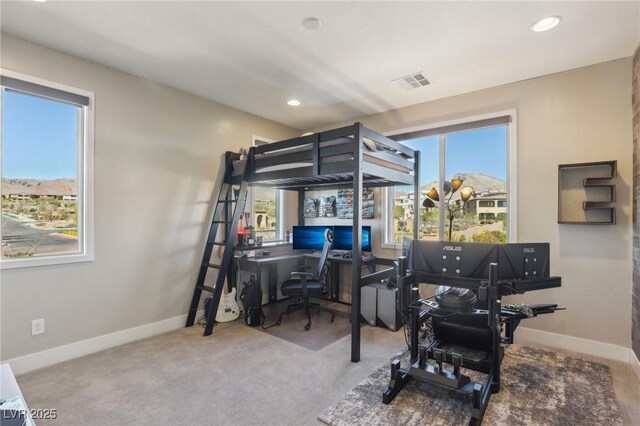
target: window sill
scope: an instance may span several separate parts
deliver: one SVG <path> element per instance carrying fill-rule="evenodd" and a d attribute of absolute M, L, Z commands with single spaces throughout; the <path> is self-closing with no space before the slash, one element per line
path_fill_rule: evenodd
<path fill-rule="evenodd" d="M 249 250 L 256 250 L 264 248 L 270 248 L 287 246 L 291 246 L 293 244 L 290 242 L 284 242 L 275 240 L 277 241 L 263 242 L 263 245 L 245 245 L 239 246 L 237 245 L 233 247 L 235 251 L 236 250 L 242 251 Z"/>
<path fill-rule="evenodd" d="M 82 254 L 67 254 L 44 256 L 30 257 L 22 258 L 4 259 L 0 260 L 0 270 L 21 268 L 56 265 L 85 262 L 90 262 L 94 260 L 94 256 L 89 254 Z"/>
<path fill-rule="evenodd" d="M 398 243 L 381 243 L 381 248 L 386 249 L 401 250 L 402 248 L 402 244 Z"/>

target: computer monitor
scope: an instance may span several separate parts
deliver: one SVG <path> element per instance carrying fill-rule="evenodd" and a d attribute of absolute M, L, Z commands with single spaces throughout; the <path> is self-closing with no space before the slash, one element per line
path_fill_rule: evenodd
<path fill-rule="evenodd" d="M 501 280 L 546 278 L 550 277 L 549 243 L 512 243 L 498 245 L 498 278 Z"/>
<path fill-rule="evenodd" d="M 353 228 L 352 226 L 333 226 L 334 238 L 333 249 L 340 250 L 352 250 Z M 361 250 L 367 252 L 372 251 L 371 236 L 371 226 L 362 226 L 361 243 Z"/>
<path fill-rule="evenodd" d="M 472 278 L 488 278 L 490 264 L 498 261 L 498 250 L 495 244 L 417 240 L 412 243 L 409 259 L 409 264 L 412 269 L 418 272 L 448 275 Z"/>
<path fill-rule="evenodd" d="M 293 226 L 293 236 L 292 248 L 295 249 L 318 250 L 322 250 L 325 242 L 325 230 L 329 229 L 333 230 L 333 226 Z"/>

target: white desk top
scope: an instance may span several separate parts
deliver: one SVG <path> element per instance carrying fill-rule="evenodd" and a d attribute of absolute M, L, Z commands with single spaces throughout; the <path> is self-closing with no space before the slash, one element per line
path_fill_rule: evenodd
<path fill-rule="evenodd" d="M 4 399 L 16 396 L 23 396 L 19 388 L 9 364 L 7 363 L 2 363 L 0 366 L 0 399 Z"/>
<path fill-rule="evenodd" d="M 29 419 L 27 423 L 29 425 L 34 425 L 34 423 L 28 408 L 12 371 L 8 363 L 2 363 L 0 366 L 0 399 L 8 399 L 20 396 L 25 405 L 24 408 L 28 414 Z"/>

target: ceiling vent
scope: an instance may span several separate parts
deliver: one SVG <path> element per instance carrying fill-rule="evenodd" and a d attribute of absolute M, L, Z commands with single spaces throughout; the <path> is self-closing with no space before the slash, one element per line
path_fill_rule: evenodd
<path fill-rule="evenodd" d="M 415 89 L 429 85 L 430 83 L 424 76 L 421 71 L 407 76 L 392 80 L 392 82 L 400 87 L 406 91 Z"/>

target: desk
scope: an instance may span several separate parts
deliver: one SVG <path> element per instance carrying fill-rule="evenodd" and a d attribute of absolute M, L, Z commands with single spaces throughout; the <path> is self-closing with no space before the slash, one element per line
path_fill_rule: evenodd
<path fill-rule="evenodd" d="M 269 274 L 268 289 L 268 303 L 273 303 L 277 302 L 277 285 L 278 281 L 277 270 L 277 264 L 284 261 L 300 259 L 304 255 L 297 253 L 292 253 L 283 255 L 248 257 L 237 257 L 238 265 L 238 269 L 254 273 L 256 277 L 256 282 L 259 288 L 261 288 L 261 278 L 263 270 L 268 270 Z"/>
<path fill-rule="evenodd" d="M 291 253 L 282 255 L 247 257 L 236 257 L 238 269 L 254 273 L 256 277 L 256 283 L 261 289 L 261 280 L 262 272 L 267 270 L 269 274 L 268 289 L 268 303 L 273 303 L 277 302 L 277 287 L 278 281 L 277 268 L 277 264 L 284 261 L 302 259 L 320 260 L 320 253 Z M 329 292 L 329 300 L 336 302 L 340 302 L 339 298 L 340 264 L 351 264 L 353 259 L 340 256 L 330 255 L 326 258 L 330 269 Z M 375 265 L 376 260 L 375 256 L 369 256 L 363 257 L 362 264 L 368 266 L 371 272 Z"/>
<path fill-rule="evenodd" d="M 330 253 L 327 258 L 327 262 L 330 266 L 329 297 L 329 301 L 345 303 L 347 302 L 340 301 L 339 287 L 340 277 L 340 265 L 345 264 L 352 265 L 352 258 L 350 257 L 337 256 Z M 362 257 L 362 264 L 369 267 L 370 272 L 373 272 L 371 268 L 375 268 L 376 257 L 372 255 Z M 303 256 L 310 259 L 318 260 L 320 256 L 320 253 L 308 253 Z"/>

